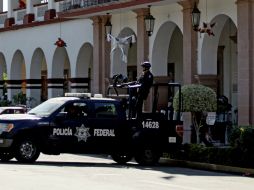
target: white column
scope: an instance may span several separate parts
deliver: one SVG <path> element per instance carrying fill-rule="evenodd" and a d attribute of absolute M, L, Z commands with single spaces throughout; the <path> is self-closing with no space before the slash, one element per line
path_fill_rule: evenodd
<path fill-rule="evenodd" d="M 12 4 L 15 3 L 11 0 L 8 0 L 8 13 L 7 14 L 8 18 L 11 18 L 13 14 L 13 9 Z"/>
<path fill-rule="evenodd" d="M 8 18 L 14 17 L 13 16 L 13 9 L 19 8 L 19 4 L 18 0 L 14 1 L 15 0 L 8 0 L 8 10 L 7 8 L 8 12 L 7 14 Z"/>
<path fill-rule="evenodd" d="M 0 0 L 0 12 L 3 12 L 3 0 Z"/>
<path fill-rule="evenodd" d="M 48 9 L 50 10 L 51 9 L 55 9 L 55 1 L 53 0 L 48 0 Z"/>
<path fill-rule="evenodd" d="M 29 14 L 34 12 L 33 7 L 33 5 L 32 0 L 26 0 L 26 13 Z"/>

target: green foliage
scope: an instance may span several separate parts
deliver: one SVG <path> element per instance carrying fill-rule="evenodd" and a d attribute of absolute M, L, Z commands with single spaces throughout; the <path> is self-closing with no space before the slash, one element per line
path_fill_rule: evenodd
<path fill-rule="evenodd" d="M 2 76 L 4 81 L 8 80 L 8 76 L 7 73 L 6 74 L 4 71 Z"/>
<path fill-rule="evenodd" d="M 200 144 L 194 144 L 188 145 L 190 144 L 186 145 L 185 146 L 185 158 L 187 158 L 187 160 L 192 161 L 202 162 L 206 162 L 206 150 L 205 152 L 206 147 L 204 145 Z"/>
<path fill-rule="evenodd" d="M 198 84 L 189 84 L 191 85 L 186 85 L 181 88 L 182 106 L 182 111 L 185 112 L 191 112 L 192 116 L 192 122 L 196 132 L 196 138 L 197 138 L 196 142 L 199 143 L 199 131 L 203 124 L 204 120 L 204 112 L 212 112 L 216 111 L 217 107 L 217 100 L 215 91 L 208 87 Z M 178 112 L 179 104 L 179 90 L 174 97 L 173 104 L 174 110 Z"/>
<path fill-rule="evenodd" d="M 0 103 L 0 107 L 9 106 L 11 105 L 11 101 L 7 100 L 1 100 Z"/>
<path fill-rule="evenodd" d="M 235 126 L 233 126 L 231 130 L 229 135 L 228 140 L 231 146 L 234 147 L 238 146 L 240 142 L 241 131 L 241 127 Z"/>
<path fill-rule="evenodd" d="M 3 72 L 2 76 L 3 82 L 4 80 L 3 87 L 3 95 L 5 98 L 6 99 L 8 98 L 6 97 L 7 91 L 7 82 L 6 82 L 8 79 L 7 73 Z M 4 105 L 6 102 L 3 102 Z M 7 102 L 8 104 L 8 101 Z"/>
<path fill-rule="evenodd" d="M 171 156 L 171 158 L 176 159 L 191 161 L 198 162 L 215 164 L 231 166 L 243 167 L 250 168 L 254 168 L 253 157 L 251 152 L 245 152 L 242 150 L 238 148 L 234 147 L 205 147 L 204 145 L 198 144 L 185 144 L 184 147 L 184 151 L 180 154 L 175 154 Z"/>
<path fill-rule="evenodd" d="M 26 99 L 27 101 L 26 94 L 24 94 L 21 92 L 13 96 L 13 103 L 16 105 L 26 105 Z"/>
<path fill-rule="evenodd" d="M 174 159 L 178 159 L 192 161 L 207 163 L 223 165 L 242 167 L 250 168 L 254 168 L 254 126 L 234 126 L 231 131 L 229 137 L 229 141 L 231 145 L 230 147 L 206 147 L 200 144 L 184 144 L 184 150 L 180 155 L 180 151 L 172 156 Z"/>
<path fill-rule="evenodd" d="M 239 147 L 242 149 L 250 151 L 254 151 L 254 127 L 252 126 L 234 126 L 231 131 L 230 135 L 229 136 L 229 141 L 231 145 L 231 146 L 235 147 Z"/>
<path fill-rule="evenodd" d="M 250 166 L 254 167 L 254 161 L 253 163 L 254 157 L 254 127 L 252 126 L 234 126 L 229 136 L 229 141 L 232 147 L 233 146 L 237 151 L 238 155 L 235 156 L 239 157 L 239 155 L 241 155 L 239 159 L 240 160 L 242 160 L 245 166 Z"/>
<path fill-rule="evenodd" d="M 181 92 L 182 96 L 183 112 L 212 112 L 216 111 L 217 107 L 217 103 L 216 94 L 214 90 L 208 87 L 202 85 L 196 84 L 189 84 L 191 85 L 186 85 L 182 87 Z M 174 110 L 178 111 L 179 105 L 179 92 L 177 92 L 174 98 L 173 102 Z"/>

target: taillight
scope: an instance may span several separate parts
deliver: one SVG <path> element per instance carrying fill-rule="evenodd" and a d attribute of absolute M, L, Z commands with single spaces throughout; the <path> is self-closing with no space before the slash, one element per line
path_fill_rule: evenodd
<path fill-rule="evenodd" d="M 176 133 L 181 137 L 183 137 L 183 125 L 176 125 Z"/>

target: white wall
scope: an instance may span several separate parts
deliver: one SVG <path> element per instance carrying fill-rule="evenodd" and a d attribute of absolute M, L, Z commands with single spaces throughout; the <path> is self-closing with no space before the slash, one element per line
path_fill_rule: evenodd
<path fill-rule="evenodd" d="M 55 24 L 43 25 L 38 27 L 19 29 L 21 30 L 13 30 L 5 32 L 0 32 L 0 51 L 5 55 L 7 66 L 7 70 L 8 76 L 10 73 L 10 67 L 11 61 L 16 50 L 20 50 L 23 54 L 25 59 L 27 76 L 30 76 L 30 68 L 32 56 L 34 52 L 37 48 L 41 48 L 45 55 L 46 60 L 48 67 L 48 76 L 51 76 L 52 62 L 53 57 L 56 47 L 54 44 L 57 39 L 60 35 L 60 22 Z M 78 55 L 79 50 L 85 42 L 90 42 L 88 43 L 93 44 L 93 29 L 91 20 L 77 19 L 79 20 L 70 21 L 61 23 L 61 37 L 67 44 L 67 51 L 71 64 L 76 64 L 76 60 Z M 74 69 L 70 69 L 74 72 Z M 74 75 L 74 73 L 71 74 Z"/>

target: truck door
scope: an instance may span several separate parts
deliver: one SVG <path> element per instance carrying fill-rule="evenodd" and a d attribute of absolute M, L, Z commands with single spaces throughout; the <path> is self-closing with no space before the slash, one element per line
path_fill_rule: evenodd
<path fill-rule="evenodd" d="M 116 146 L 117 146 L 119 138 L 120 138 L 120 133 L 124 131 L 126 124 L 124 121 L 123 117 L 120 116 L 118 108 L 113 102 L 94 102 L 93 105 L 94 110 L 93 112 L 93 116 L 91 117 L 90 124 L 91 129 L 93 132 L 91 139 L 91 145 L 93 149 L 101 152 L 106 152 L 111 150 Z M 123 138 L 122 141 L 124 141 Z"/>
<path fill-rule="evenodd" d="M 89 132 L 89 128 L 87 127 L 88 123 L 88 118 L 87 120 L 88 114 L 88 106 L 87 102 L 83 101 L 79 101 L 77 100 L 66 104 L 60 111 L 58 115 L 61 115 L 55 119 L 52 135 L 58 143 L 58 146 L 61 152 L 82 152 L 81 147 L 85 150 L 86 143 L 89 137 L 91 136 Z"/>

